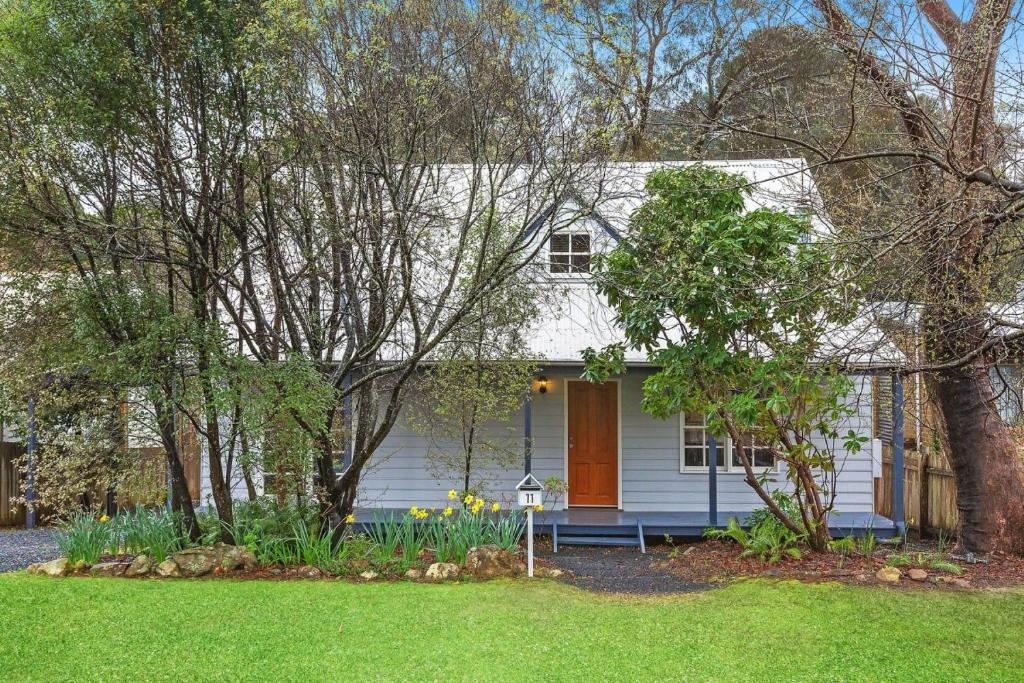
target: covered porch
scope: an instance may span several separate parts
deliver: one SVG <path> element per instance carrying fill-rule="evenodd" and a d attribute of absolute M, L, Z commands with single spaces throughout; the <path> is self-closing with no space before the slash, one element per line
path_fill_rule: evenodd
<path fill-rule="evenodd" d="M 635 545 L 643 549 L 647 541 L 663 539 L 667 536 L 677 539 L 701 538 L 707 528 L 725 529 L 730 519 L 735 518 L 747 529 L 748 511 L 717 511 L 713 523 L 709 513 L 670 511 L 627 512 L 605 508 L 571 508 L 534 513 L 534 529 L 536 534 L 551 536 L 556 553 L 558 544 L 572 543 L 598 545 Z M 898 534 L 896 524 L 890 519 L 874 513 L 849 512 L 832 515 L 829 520 L 830 530 L 834 539 L 850 536 L 860 538 L 871 532 L 878 540 L 894 537 Z M 356 522 L 353 526 L 358 531 L 366 531 L 376 521 L 402 517 L 408 510 L 393 508 L 361 508 L 356 511 Z"/>

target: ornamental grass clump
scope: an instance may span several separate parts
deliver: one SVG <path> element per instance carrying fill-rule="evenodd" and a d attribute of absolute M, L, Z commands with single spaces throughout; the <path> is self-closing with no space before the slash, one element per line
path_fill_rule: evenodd
<path fill-rule="evenodd" d="M 375 564 L 385 566 L 392 562 L 401 543 L 404 531 L 402 527 L 409 522 L 409 515 L 399 520 L 392 514 L 388 514 L 387 517 L 375 519 L 370 523 L 367 529 L 367 534 L 371 541 L 372 545 L 371 555 Z"/>
<path fill-rule="evenodd" d="M 112 547 L 112 552 L 118 553 L 122 550 L 127 553 L 149 555 L 157 562 L 161 562 L 171 555 L 185 548 L 188 544 L 186 539 L 182 534 L 182 525 L 180 515 L 159 510 L 149 509 L 140 507 L 133 511 L 118 515 L 115 523 L 111 525 L 115 530 L 115 543 Z"/>
<path fill-rule="evenodd" d="M 57 546 L 71 564 L 84 563 L 90 565 L 97 563 L 116 541 L 114 526 L 106 515 L 98 517 L 94 513 L 80 512 L 73 515 L 61 524 L 56 537 Z"/>
<path fill-rule="evenodd" d="M 455 502 L 461 500 L 462 506 L 458 508 L 450 505 L 439 511 L 413 506 L 401 519 L 392 514 L 375 519 L 368 525 L 367 536 L 371 545 L 369 553 L 376 565 L 384 569 L 395 568 L 403 571 L 421 561 L 424 551 L 432 553 L 436 561 L 464 564 L 471 548 L 484 545 L 496 545 L 513 552 L 517 549 L 525 528 L 521 513 L 502 513 L 501 504 L 468 494 L 460 498 L 454 490 L 449 493 L 449 499 Z"/>

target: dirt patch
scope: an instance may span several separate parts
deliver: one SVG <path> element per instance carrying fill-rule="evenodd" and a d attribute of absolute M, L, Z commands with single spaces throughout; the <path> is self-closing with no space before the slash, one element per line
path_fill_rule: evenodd
<path fill-rule="evenodd" d="M 1024 558 L 996 554 L 985 558 L 983 562 L 970 563 L 952 553 L 940 550 L 935 543 L 924 541 L 897 548 L 879 548 L 870 558 L 859 554 L 820 553 L 804 552 L 800 559 L 786 558 L 774 564 L 767 564 L 754 557 L 742 558 L 739 546 L 729 541 L 708 541 L 674 547 L 657 565 L 657 569 L 671 574 L 682 581 L 715 585 L 741 578 L 768 578 L 791 579 L 809 582 L 831 581 L 862 585 L 884 585 L 912 589 L 976 589 L 1003 588 L 1024 586 Z M 895 564 L 902 575 L 897 583 L 886 582 L 878 576 L 878 571 L 888 564 Z M 922 571 L 926 575 L 918 580 L 910 579 L 910 569 Z M 940 559 L 959 568 L 959 573 L 934 561 Z"/>

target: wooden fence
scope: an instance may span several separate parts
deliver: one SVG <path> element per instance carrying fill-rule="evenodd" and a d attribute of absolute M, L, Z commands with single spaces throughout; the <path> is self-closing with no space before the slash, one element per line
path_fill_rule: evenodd
<path fill-rule="evenodd" d="M 138 447 L 129 449 L 130 453 L 136 457 L 135 465 L 119 486 L 115 496 L 119 508 L 133 508 L 139 505 L 160 505 L 166 500 L 167 488 L 167 462 L 162 448 Z M 22 494 L 21 486 L 24 476 L 19 466 L 25 451 L 23 444 L 0 442 L 0 526 L 21 526 L 25 524 L 25 506 L 16 502 Z M 194 435 L 183 435 L 182 455 L 187 483 L 193 500 L 198 500 L 200 493 L 201 460 L 198 443 Z M 96 499 L 101 500 L 105 492 L 96 492 Z"/>
<path fill-rule="evenodd" d="M 907 450 L 904 459 L 904 513 L 908 526 L 930 534 L 955 534 L 957 527 L 958 517 L 956 505 L 956 491 L 954 478 L 945 457 L 933 454 L 929 455 Z M 883 446 L 882 477 L 875 479 L 875 507 L 877 512 L 888 517 L 892 517 L 892 486 L 893 460 L 890 446 Z"/>

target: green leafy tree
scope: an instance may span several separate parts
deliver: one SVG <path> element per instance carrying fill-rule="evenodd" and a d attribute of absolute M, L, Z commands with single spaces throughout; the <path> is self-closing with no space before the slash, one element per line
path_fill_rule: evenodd
<path fill-rule="evenodd" d="M 597 285 L 616 311 L 627 341 L 585 353 L 587 378 L 595 382 L 625 370 L 624 356 L 627 349 L 645 349 L 650 362 L 660 369 L 644 382 L 643 410 L 662 418 L 685 411 L 707 414 L 711 431 L 728 435 L 746 474 L 745 481 L 788 529 L 806 538 L 813 549 L 825 549 L 828 539 L 827 514 L 834 506 L 837 447 L 858 450 L 863 439 L 851 431 L 840 437 L 836 426 L 853 411 L 846 400 L 853 384 L 838 362 L 831 362 L 823 342 L 831 331 L 850 322 L 855 310 L 856 291 L 816 287 L 834 267 L 827 245 L 808 239 L 810 227 L 807 219 L 776 210 L 744 211 L 745 179 L 701 166 L 652 172 L 646 182 L 649 199 L 632 215 L 630 232 L 612 252 L 594 259 Z M 754 466 L 754 448 L 781 461 L 799 507 L 799 516 L 786 513 L 771 495 L 766 478 Z"/>

